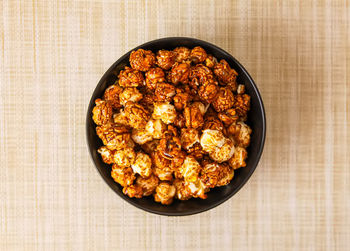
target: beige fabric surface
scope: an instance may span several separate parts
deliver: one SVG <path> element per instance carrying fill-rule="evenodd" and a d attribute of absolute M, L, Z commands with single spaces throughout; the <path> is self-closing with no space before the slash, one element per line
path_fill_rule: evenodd
<path fill-rule="evenodd" d="M 191 0 L 183 1 L 50 1 L 37 1 L 0 1 L 0 167 L 0 250 L 270 250 L 350 250 L 350 105 L 350 1 L 195 1 Z M 90 97 L 101 76 L 121 55 L 141 43 L 166 36 L 190 36 L 209 41 L 228 51 L 245 66 L 257 83 L 265 104 L 267 119 L 267 137 L 263 156 L 257 169 L 249 181 L 232 199 L 212 210 L 197 215 L 184 217 L 165 217 L 146 213 L 124 202 L 102 180 L 89 157 L 85 137 L 85 116 Z"/>

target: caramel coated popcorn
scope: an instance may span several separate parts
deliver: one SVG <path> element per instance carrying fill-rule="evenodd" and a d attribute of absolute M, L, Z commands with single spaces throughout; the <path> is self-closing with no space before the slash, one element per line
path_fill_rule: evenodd
<path fill-rule="evenodd" d="M 111 177 L 121 186 L 124 194 L 132 198 L 141 198 L 145 196 L 153 196 L 154 200 L 165 205 L 171 204 L 175 198 L 183 201 L 193 198 L 206 199 L 211 188 L 228 185 L 234 176 L 234 170 L 245 167 L 248 154 L 247 149 L 252 131 L 247 122 L 250 108 L 250 96 L 245 93 L 245 85 L 237 83 L 237 72 L 224 60 L 219 61 L 199 46 L 192 48 L 178 47 L 173 50 L 165 50 L 153 51 L 141 49 L 132 52 L 129 59 L 130 65 L 120 71 L 116 82 L 109 85 L 101 98 L 95 100 L 95 106 L 92 111 L 92 118 L 96 125 L 96 132 L 103 144 L 97 151 L 104 163 L 111 165 Z"/>

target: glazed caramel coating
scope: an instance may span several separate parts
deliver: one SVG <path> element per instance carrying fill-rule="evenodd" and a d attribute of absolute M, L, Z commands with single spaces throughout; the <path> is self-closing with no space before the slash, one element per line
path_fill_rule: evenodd
<path fill-rule="evenodd" d="M 236 111 L 236 109 L 230 108 L 225 111 L 218 114 L 218 118 L 227 126 L 231 125 L 233 123 L 238 120 L 239 117 Z"/>
<path fill-rule="evenodd" d="M 137 177 L 136 181 L 135 182 L 136 185 L 142 188 L 143 196 L 147 196 L 152 195 L 159 183 L 159 180 L 157 176 L 153 174 L 146 178 L 140 177 L 142 176 Z"/>
<path fill-rule="evenodd" d="M 154 54 L 152 51 L 148 50 L 139 49 L 136 51 L 132 51 L 129 59 L 131 67 L 134 69 L 144 72 L 148 71 L 155 63 L 156 59 Z"/>
<path fill-rule="evenodd" d="M 109 164 L 113 164 L 114 162 L 113 155 L 114 157 L 114 151 L 109 149 L 105 146 L 103 146 L 98 149 L 98 153 L 100 154 L 102 159 L 104 163 Z"/>
<path fill-rule="evenodd" d="M 169 70 L 175 62 L 175 59 L 176 55 L 173 51 L 163 50 L 159 50 L 157 53 L 156 60 L 157 58 L 157 65 L 163 69 L 165 70 Z"/>
<path fill-rule="evenodd" d="M 194 48 L 179 47 L 172 50 L 149 51 L 141 49 L 132 52 L 129 59 L 131 67 L 127 66 L 119 72 L 119 80 L 105 90 L 102 100 L 97 98 L 92 114 L 93 119 L 97 125 L 96 130 L 104 145 L 97 150 L 104 162 L 113 165 L 111 175 L 116 182 L 123 186 L 123 193 L 133 199 L 153 195 L 155 201 L 167 205 L 171 204 L 174 198 L 181 200 L 196 198 L 207 199 L 206 193 L 212 188 L 227 185 L 233 178 L 235 169 L 246 166 L 247 148 L 250 143 L 251 128 L 245 124 L 250 106 L 250 96 L 245 93 L 245 86 L 236 82 L 237 74 L 225 60 L 218 61 L 213 55 L 207 54 L 203 48 L 198 46 Z"/>
<path fill-rule="evenodd" d="M 132 185 L 136 177 L 135 176 L 132 169 L 130 167 L 126 168 L 121 167 L 115 164 L 113 164 L 112 168 L 111 175 L 115 182 L 119 183 L 123 187 Z"/>
<path fill-rule="evenodd" d="M 136 102 L 140 101 L 143 97 L 143 95 L 139 92 L 137 88 L 131 87 L 127 87 L 129 88 L 124 88 L 124 89 L 120 94 L 119 96 L 120 104 L 122 104 L 124 107 L 126 103 L 130 101 L 131 102 Z"/>
<path fill-rule="evenodd" d="M 92 111 L 93 115 L 92 118 L 96 125 L 102 125 L 110 122 L 113 114 L 113 109 L 111 104 L 107 101 L 102 100 L 100 99 L 96 99 L 95 102 L 96 106 L 94 107 Z"/>
<path fill-rule="evenodd" d="M 238 146 L 238 147 L 235 148 L 235 151 L 233 156 L 228 162 L 229 164 L 234 170 L 239 168 L 241 167 L 245 167 L 246 165 L 246 164 L 245 160 L 247 156 L 247 152 L 246 149 Z"/>
<path fill-rule="evenodd" d="M 233 82 L 236 82 L 236 78 L 238 75 L 236 71 L 230 67 L 226 60 L 222 59 L 221 61 L 214 66 L 214 73 L 217 77 L 219 81 L 224 82 L 222 83 L 226 84 Z"/>
<path fill-rule="evenodd" d="M 208 103 L 212 103 L 216 97 L 217 93 L 218 93 L 219 89 L 218 85 L 215 83 L 210 83 L 206 85 L 202 85 L 199 87 L 198 94 L 201 99 L 202 100 Z"/>
<path fill-rule="evenodd" d="M 184 110 L 184 114 L 183 112 L 186 122 L 186 127 L 191 128 L 200 128 L 203 124 L 203 114 L 200 109 L 199 107 L 192 105 L 190 107 L 186 107 Z"/>
<path fill-rule="evenodd" d="M 155 101 L 171 101 L 173 96 L 175 95 L 175 88 L 172 84 L 164 83 L 159 83 L 156 85 L 155 94 Z"/>
<path fill-rule="evenodd" d="M 174 49 L 173 52 L 175 52 L 175 61 L 180 63 L 182 62 L 189 61 L 191 52 L 191 50 L 185 47 L 178 47 Z"/>
<path fill-rule="evenodd" d="M 191 51 L 190 57 L 191 59 L 195 64 L 200 63 L 205 61 L 207 57 L 207 53 L 206 52 L 202 47 L 198 46 L 196 47 L 194 47 Z"/>
<path fill-rule="evenodd" d="M 126 66 L 124 70 L 120 71 L 119 76 L 119 85 L 122 87 L 137 87 L 143 84 L 144 78 L 141 72 L 139 71 Z"/>
<path fill-rule="evenodd" d="M 190 66 L 188 63 L 175 63 L 169 73 L 168 77 L 171 82 L 175 85 L 180 84 L 178 83 L 186 84 L 189 82 Z"/>
<path fill-rule="evenodd" d="M 176 192 L 176 190 L 175 186 L 170 184 L 167 182 L 161 181 L 157 187 L 156 188 L 154 196 L 155 201 L 162 203 L 160 204 L 168 205 L 172 203 Z"/>
<path fill-rule="evenodd" d="M 122 149 L 128 146 L 128 143 L 130 139 L 130 133 L 128 128 L 124 126 L 116 124 L 104 124 L 106 125 L 96 127 L 96 130 L 97 134 L 107 148 L 111 150 L 117 150 Z"/>
<path fill-rule="evenodd" d="M 161 83 L 166 82 L 165 78 L 165 74 L 163 70 L 161 68 L 157 67 L 151 69 L 145 73 L 146 79 L 146 85 L 150 90 L 154 90 L 156 87 L 157 83 Z"/>
<path fill-rule="evenodd" d="M 244 121 L 247 119 L 247 114 L 250 109 L 250 96 L 246 94 L 242 94 L 244 95 L 235 95 L 235 98 L 234 107 L 239 117 Z"/>
<path fill-rule="evenodd" d="M 143 129 L 146 125 L 147 122 L 150 118 L 149 112 L 141 105 L 137 103 L 131 102 L 127 102 L 124 110 L 125 114 L 129 120 L 129 125 L 134 128 L 137 129 Z"/>
<path fill-rule="evenodd" d="M 198 130 L 191 128 L 182 128 L 181 131 L 181 136 L 180 141 L 181 139 L 181 145 L 185 150 L 189 150 L 190 148 L 194 146 L 194 144 L 199 143 L 199 134 Z"/>
<path fill-rule="evenodd" d="M 215 98 L 212 103 L 212 104 L 214 108 L 217 112 L 222 112 L 230 108 L 234 105 L 234 96 L 231 91 L 227 88 L 220 88 Z"/>
<path fill-rule="evenodd" d="M 121 103 L 120 105 L 119 95 L 123 90 L 119 85 L 113 84 L 106 89 L 103 98 L 104 96 L 104 100 L 108 101 L 111 105 L 113 109 L 118 109 L 122 107 Z"/>

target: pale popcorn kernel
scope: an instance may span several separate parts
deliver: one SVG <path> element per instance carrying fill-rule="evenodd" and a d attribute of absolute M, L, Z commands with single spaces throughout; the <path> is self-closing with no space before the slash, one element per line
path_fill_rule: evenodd
<path fill-rule="evenodd" d="M 233 157 L 228 161 L 229 165 L 234 169 L 237 169 L 241 167 L 245 167 L 246 165 L 246 164 L 245 160 L 247 156 L 247 152 L 246 149 L 243 148 L 238 146 L 239 147 L 236 147 Z"/>
<path fill-rule="evenodd" d="M 156 189 L 156 194 L 155 192 L 154 197 L 155 201 L 159 202 L 163 204 L 168 205 L 172 203 L 173 199 L 174 195 L 175 197 L 176 190 L 175 186 L 170 184 L 166 182 L 160 182 Z"/>
<path fill-rule="evenodd" d="M 189 189 L 191 192 L 192 196 L 196 198 L 199 197 L 199 198 L 206 199 L 207 196 L 205 194 L 209 189 L 207 188 L 201 180 L 197 180 L 194 182 L 190 182 L 187 184 Z"/>
<path fill-rule="evenodd" d="M 166 125 L 161 121 L 163 120 L 157 119 L 152 119 L 147 122 L 145 129 L 146 131 L 150 136 L 151 134 L 154 139 L 159 139 L 161 138 L 163 134 L 166 129 Z"/>
<path fill-rule="evenodd" d="M 241 84 L 239 86 L 238 84 L 237 93 L 238 94 L 244 94 L 245 90 L 245 86 Z"/>
<path fill-rule="evenodd" d="M 128 88 L 124 88 L 124 90 L 119 95 L 120 103 L 124 106 L 129 101 L 133 102 L 137 102 L 142 99 L 143 95 L 139 92 L 137 88 L 133 87 L 126 87 Z"/>
<path fill-rule="evenodd" d="M 176 118 L 176 111 L 175 107 L 167 102 L 158 102 L 154 103 L 154 110 L 152 116 L 155 119 L 161 119 L 165 124 L 169 124 L 174 123 L 174 122 Z"/>
<path fill-rule="evenodd" d="M 201 147 L 202 145 L 203 150 L 210 153 L 216 150 L 216 148 L 218 148 L 222 147 L 225 143 L 225 138 L 221 131 L 215 130 L 207 129 L 203 131 L 200 141 Z"/>
<path fill-rule="evenodd" d="M 196 181 L 198 178 L 198 177 L 201 167 L 200 165 L 193 156 L 187 156 L 179 170 L 179 171 L 183 177 L 184 177 L 185 181 L 192 182 Z"/>
<path fill-rule="evenodd" d="M 148 177 L 151 175 L 152 171 L 151 167 L 152 165 L 151 159 L 147 154 L 140 152 L 138 153 L 137 153 L 135 162 L 132 164 L 131 165 L 132 170 L 133 168 L 134 173 L 138 173 L 139 174 L 143 177 Z"/>
<path fill-rule="evenodd" d="M 133 129 L 132 132 L 131 137 L 134 142 L 141 145 L 146 143 L 152 140 L 152 135 L 151 135 L 144 129 Z"/>
<path fill-rule="evenodd" d="M 219 163 L 221 163 L 230 159 L 233 155 L 235 151 L 235 148 L 233 143 L 232 140 L 228 139 L 226 139 L 224 145 L 221 147 L 216 149 L 214 152 L 210 153 L 210 157 L 215 161 Z"/>
<path fill-rule="evenodd" d="M 117 151 L 116 152 L 114 155 L 114 161 L 118 166 L 123 167 L 129 167 L 134 163 L 136 156 L 136 155 L 133 149 L 128 147 Z"/>
<path fill-rule="evenodd" d="M 106 146 L 103 146 L 98 149 L 98 154 L 99 152 L 101 156 L 103 161 L 104 162 L 108 164 L 112 164 L 113 162 L 113 151 L 108 149 Z"/>
<path fill-rule="evenodd" d="M 129 126 L 128 120 L 122 108 L 119 113 L 115 113 L 113 116 L 113 119 L 114 123 L 123 125 L 128 126 Z"/>

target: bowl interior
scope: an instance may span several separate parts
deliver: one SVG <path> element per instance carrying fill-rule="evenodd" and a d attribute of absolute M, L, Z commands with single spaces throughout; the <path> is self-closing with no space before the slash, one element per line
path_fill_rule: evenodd
<path fill-rule="evenodd" d="M 247 123 L 252 127 L 251 143 L 247 150 L 248 151 L 247 166 L 239 169 L 235 171 L 235 175 L 231 183 L 226 186 L 212 189 L 207 193 L 208 198 L 204 200 L 200 199 L 191 199 L 187 201 L 183 201 L 175 200 L 171 205 L 165 206 L 154 201 L 152 197 L 145 197 L 141 199 L 130 198 L 122 193 L 122 187 L 113 180 L 110 175 L 111 170 L 111 166 L 104 163 L 96 150 L 103 144 L 94 131 L 96 127 L 92 119 L 92 111 L 95 99 L 103 96 L 104 90 L 110 85 L 114 83 L 120 71 L 128 64 L 129 52 L 116 61 L 104 75 L 98 84 L 93 94 L 88 108 L 86 130 L 87 128 L 87 141 L 90 153 L 96 167 L 103 178 L 112 189 L 124 199 L 133 205 L 149 212 L 165 215 L 187 215 L 202 212 L 218 205 L 225 201 L 235 194 L 246 182 L 254 171 L 258 163 L 263 149 L 265 137 L 265 116 L 263 104 L 259 93 L 252 79 L 240 63 L 225 51 L 207 42 L 195 39 L 174 37 L 155 40 L 144 44 L 133 50 L 140 48 L 155 51 L 162 49 L 174 49 L 175 47 L 182 46 L 192 48 L 196 46 L 200 46 L 219 60 L 224 58 L 239 74 L 237 82 L 245 85 L 247 94 L 251 95 L 251 109 L 249 113 Z"/>

